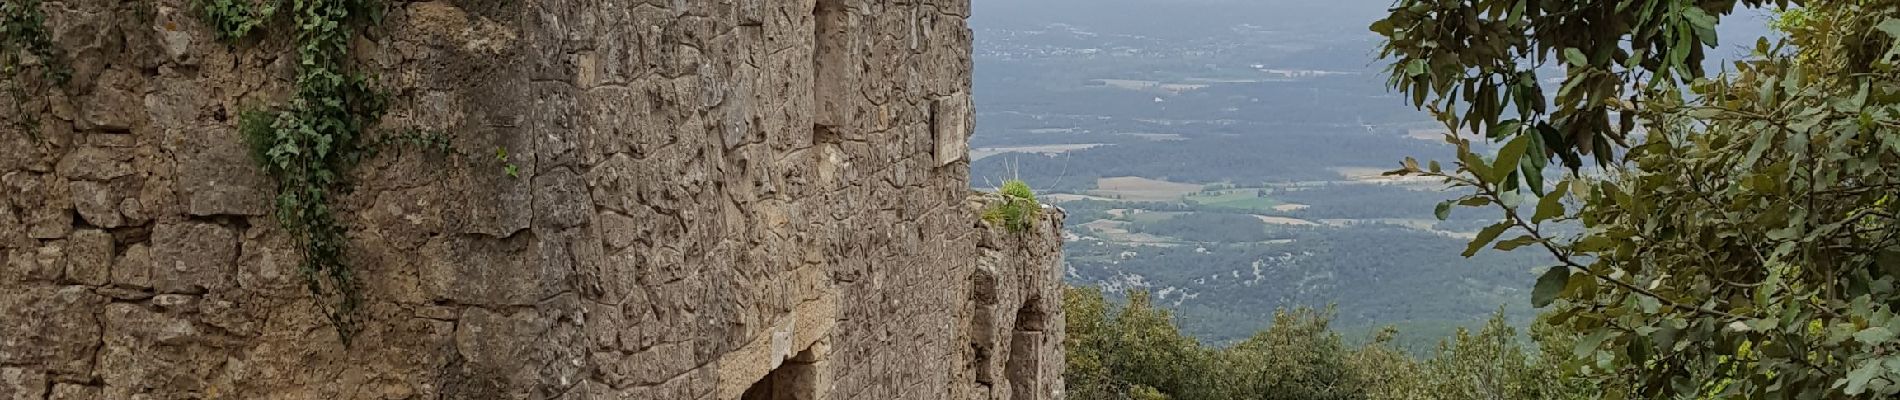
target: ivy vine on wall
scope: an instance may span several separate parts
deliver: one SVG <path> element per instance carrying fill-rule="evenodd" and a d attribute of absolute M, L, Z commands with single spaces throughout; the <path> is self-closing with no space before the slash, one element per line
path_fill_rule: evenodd
<path fill-rule="evenodd" d="M 0 0 L 0 84 L 11 98 L 13 114 L 20 118 L 18 127 L 37 138 L 37 124 L 33 113 L 29 113 L 25 108 L 28 98 L 26 83 L 19 77 L 30 70 L 38 70 L 41 80 L 63 86 L 70 78 L 70 68 L 63 63 L 63 54 L 52 42 L 45 28 L 45 16 L 40 9 L 40 0 Z"/>
<path fill-rule="evenodd" d="M 374 152 L 373 143 L 362 140 L 368 127 L 378 121 L 385 109 L 386 97 L 375 88 L 371 78 L 350 68 L 350 40 L 353 26 L 379 20 L 380 4 L 373 0 L 283 0 L 276 2 L 255 3 L 244 0 L 201 0 L 198 6 L 201 15 L 221 39 L 235 42 L 260 29 L 287 9 L 294 32 L 298 65 L 294 96 L 287 103 L 271 109 L 246 111 L 240 118 L 239 129 L 253 157 L 277 186 L 272 210 L 279 224 L 292 234 L 301 256 L 300 273 L 346 345 L 357 330 L 353 314 L 363 299 L 344 251 L 347 229 L 338 219 L 332 202 L 348 188 L 348 170 Z"/>

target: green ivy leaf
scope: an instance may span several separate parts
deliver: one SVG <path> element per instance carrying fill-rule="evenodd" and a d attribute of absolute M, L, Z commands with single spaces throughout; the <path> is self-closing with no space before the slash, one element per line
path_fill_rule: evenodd
<path fill-rule="evenodd" d="M 1895 338 L 1895 333 L 1884 327 L 1875 326 L 1864 329 L 1858 332 L 1854 336 L 1855 340 L 1864 344 L 1877 345 L 1890 341 Z"/>
<path fill-rule="evenodd" d="M 1866 392 L 1867 385 L 1874 379 L 1880 376 L 1884 370 L 1877 362 L 1869 361 L 1848 373 L 1846 377 L 1838 381 L 1834 386 L 1839 387 L 1844 383 L 1843 393 L 1850 395 L 1858 395 Z"/>

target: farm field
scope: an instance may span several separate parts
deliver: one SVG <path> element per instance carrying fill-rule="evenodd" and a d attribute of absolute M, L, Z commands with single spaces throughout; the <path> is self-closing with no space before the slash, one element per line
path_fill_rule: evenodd
<path fill-rule="evenodd" d="M 1184 200 L 1207 206 L 1221 207 L 1248 210 L 1273 210 L 1281 203 L 1273 198 L 1259 195 L 1266 189 L 1252 188 L 1237 188 L 1205 192 L 1199 192 L 1187 195 Z"/>
<path fill-rule="evenodd" d="M 1272 206 L 1272 210 L 1283 212 L 1291 212 L 1303 210 L 1311 207 L 1311 205 L 1290 203 L 1277 204 L 1279 205 Z"/>
<path fill-rule="evenodd" d="M 1131 232 L 1128 228 L 1130 223 L 1125 221 L 1103 220 L 1097 220 L 1077 225 L 1077 227 L 1091 231 L 1094 237 L 1110 242 L 1124 245 L 1168 247 L 1179 246 L 1180 239 L 1149 234 Z"/>
<path fill-rule="evenodd" d="M 1088 194 L 1113 198 L 1128 201 L 1178 201 L 1185 195 L 1202 190 L 1202 185 L 1138 177 L 1113 177 L 1111 178 L 1099 178 L 1096 183 L 1097 188 Z"/>
<path fill-rule="evenodd" d="M 1272 225 L 1308 226 L 1312 226 L 1319 225 L 1314 222 L 1302 219 L 1285 217 L 1261 215 L 1253 215 L 1263 222 Z"/>
<path fill-rule="evenodd" d="M 1090 200 L 1101 201 L 1112 201 L 1115 199 L 1104 197 L 1087 195 L 1063 193 L 1053 193 L 1041 195 L 1041 199 L 1054 203 L 1060 203 L 1074 201 Z"/>
<path fill-rule="evenodd" d="M 1137 223 L 1155 223 L 1170 219 L 1177 215 L 1188 214 L 1184 212 L 1152 211 L 1138 210 L 1133 210 L 1134 212 L 1125 214 L 1121 219 Z"/>
<path fill-rule="evenodd" d="M 1063 144 L 1028 146 L 990 147 L 975 148 L 970 150 L 970 156 L 973 161 L 1004 153 L 1028 153 L 1046 155 L 1055 155 L 1071 151 L 1082 150 L 1105 145 L 1101 143 L 1083 143 L 1079 144 Z"/>

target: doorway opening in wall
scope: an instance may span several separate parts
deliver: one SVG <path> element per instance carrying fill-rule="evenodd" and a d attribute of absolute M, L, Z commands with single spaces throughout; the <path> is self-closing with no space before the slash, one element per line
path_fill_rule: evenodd
<path fill-rule="evenodd" d="M 1004 370 L 1012 393 L 1011 399 L 1021 400 L 1042 399 L 1038 396 L 1037 383 L 1041 381 L 1043 333 L 1046 322 L 1046 314 L 1035 306 L 1041 301 L 1031 297 L 1017 312 L 1013 326 L 1008 360 Z"/>
<path fill-rule="evenodd" d="M 808 400 L 817 398 L 818 382 L 818 368 L 814 362 L 816 358 L 812 350 L 808 349 L 788 359 L 751 386 L 742 395 L 740 400 Z"/>

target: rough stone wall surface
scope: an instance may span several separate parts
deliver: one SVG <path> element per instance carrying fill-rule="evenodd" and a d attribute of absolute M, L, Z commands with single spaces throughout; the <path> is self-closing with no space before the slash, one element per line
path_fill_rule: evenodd
<path fill-rule="evenodd" d="M 971 126 L 968 0 L 658 0 L 599 2 L 563 0 L 390 2 L 381 24 L 365 29 L 352 46 L 364 70 L 374 72 L 394 103 L 377 132 L 417 130 L 452 134 L 454 153 L 386 152 L 360 164 L 340 205 L 350 230 L 348 256 L 364 289 L 363 329 L 346 348 L 302 285 L 295 248 L 269 215 L 272 183 L 250 160 L 235 128 L 240 112 L 282 103 L 295 70 L 287 19 L 235 44 L 215 40 L 188 0 L 46 0 L 47 26 L 74 72 L 68 86 L 35 90 L 22 105 L 0 96 L 0 122 L 0 277 L 0 399 L 1049 399 L 1061 397 L 1059 213 L 1050 212 L 1035 233 L 1009 233 L 978 222 L 967 184 L 966 142 Z M 505 147 L 521 173 L 510 178 L 491 155 Z M 40 121 L 34 132 L 18 128 L 25 117 Z"/>

